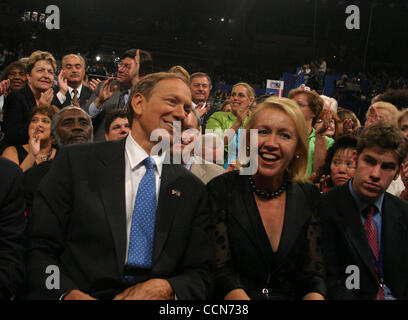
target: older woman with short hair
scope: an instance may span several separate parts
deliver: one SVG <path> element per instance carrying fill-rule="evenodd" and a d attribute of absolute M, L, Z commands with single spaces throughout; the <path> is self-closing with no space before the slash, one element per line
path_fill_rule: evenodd
<path fill-rule="evenodd" d="M 257 145 L 246 150 L 256 149 L 255 154 L 249 154 L 250 167 L 257 164 L 255 172 L 250 175 L 243 175 L 237 170 L 218 176 L 208 183 L 207 188 L 209 193 L 216 236 L 215 243 L 217 263 L 216 270 L 216 298 L 236 300 L 252 299 L 289 300 L 295 299 L 320 300 L 326 296 L 325 274 L 320 237 L 321 231 L 315 208 L 320 193 L 314 186 L 304 183 L 307 175 L 308 141 L 308 133 L 303 114 L 294 102 L 285 98 L 270 98 L 259 105 L 249 118 L 245 125 L 247 146 L 250 140 L 249 130 L 256 129 Z"/>
<path fill-rule="evenodd" d="M 56 63 L 55 59 L 49 52 L 43 51 L 35 51 L 30 56 L 26 65 L 27 79 L 27 85 L 23 88 L 9 94 L 5 101 L 4 108 L 4 129 L 8 145 L 22 145 L 28 143 L 28 128 L 30 112 L 35 106 L 42 105 L 50 105 L 54 94 L 52 89 L 56 67 Z"/>

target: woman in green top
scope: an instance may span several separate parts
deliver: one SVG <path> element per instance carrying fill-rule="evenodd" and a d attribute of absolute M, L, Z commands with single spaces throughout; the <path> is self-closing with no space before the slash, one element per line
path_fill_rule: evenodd
<path fill-rule="evenodd" d="M 303 88 L 298 88 L 290 91 L 288 97 L 297 103 L 304 115 L 309 136 L 309 146 L 308 169 L 308 176 L 311 176 L 313 172 L 318 172 L 323 165 L 326 157 L 327 149 L 333 145 L 334 140 L 323 135 L 326 130 L 330 120 L 327 116 L 327 114 L 323 116 L 324 120 L 317 124 L 319 117 L 323 111 L 324 102 L 323 100 L 316 91 L 307 90 Z"/>
<path fill-rule="evenodd" d="M 225 162 L 228 163 L 227 160 L 236 159 L 237 153 L 237 145 L 236 141 L 238 137 L 238 131 L 245 123 L 248 116 L 249 106 L 254 100 L 255 96 L 254 89 L 248 84 L 244 82 L 239 82 L 232 87 L 230 100 L 232 109 L 230 113 L 222 112 L 215 112 L 209 119 L 206 126 L 206 131 L 211 130 L 223 138 L 225 149 Z M 232 147 L 232 153 L 228 159 L 228 146 Z"/>

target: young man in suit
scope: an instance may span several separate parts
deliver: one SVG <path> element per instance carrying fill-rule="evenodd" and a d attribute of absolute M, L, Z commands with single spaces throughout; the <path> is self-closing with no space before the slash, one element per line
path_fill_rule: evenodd
<path fill-rule="evenodd" d="M 106 141 L 110 141 L 119 140 L 126 138 L 130 131 L 130 126 L 128 117 L 126 111 L 122 109 L 118 109 L 112 111 L 108 113 L 105 119 L 105 125 L 104 123 L 105 131 L 105 137 Z"/>
<path fill-rule="evenodd" d="M 72 54 L 67 54 L 62 59 L 62 69 L 58 77 L 58 87 L 59 89 L 54 96 L 52 104 L 56 105 L 60 109 L 69 105 L 82 106 L 86 104 L 92 93 L 91 89 L 83 85 L 83 82 L 85 74 L 85 60 L 80 55 Z"/>
<path fill-rule="evenodd" d="M 112 77 L 103 82 L 99 83 L 98 87 L 94 91 L 90 98 L 83 108 L 87 112 L 89 113 L 92 119 L 94 128 L 94 141 L 104 141 L 105 137 L 104 124 L 107 113 L 114 109 L 126 109 L 127 104 L 132 86 L 136 84 L 139 79 L 140 61 L 140 56 L 139 49 L 129 49 L 122 55 L 115 81 Z"/>
<path fill-rule="evenodd" d="M 183 120 L 191 111 L 191 94 L 186 79 L 179 75 L 168 73 L 155 73 L 145 77 L 131 90 L 129 116 L 132 120 L 132 130 L 126 139 L 102 143 L 80 144 L 61 149 L 49 172 L 42 180 L 34 202 L 33 214 L 29 226 L 28 273 L 28 298 L 41 299 L 175 299 L 207 299 L 213 287 L 214 255 L 205 184 L 181 166 L 163 163 L 168 151 L 156 149 L 157 139 L 151 138 L 153 131 L 162 133 L 161 143 L 167 137 L 172 139 L 174 123 Z M 49 265 L 58 266 L 59 288 L 46 289 L 47 277 L 46 270 Z"/>
<path fill-rule="evenodd" d="M 335 188 L 324 194 L 320 207 L 322 219 L 328 275 L 329 299 L 408 299 L 408 203 L 386 192 L 388 187 L 392 180 L 397 178 L 401 164 L 407 156 L 407 148 L 403 134 L 394 126 L 381 121 L 364 128 L 360 136 L 355 157 L 356 161 L 356 168 L 354 177 L 342 186 Z"/>

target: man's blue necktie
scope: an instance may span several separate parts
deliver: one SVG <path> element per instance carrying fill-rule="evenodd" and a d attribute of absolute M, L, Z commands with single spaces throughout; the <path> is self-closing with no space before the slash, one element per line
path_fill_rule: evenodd
<path fill-rule="evenodd" d="M 149 157 L 142 161 L 146 168 L 146 172 L 143 177 L 139 185 L 136 197 L 132 218 L 129 245 L 127 266 L 138 268 L 151 268 L 152 262 L 152 257 L 154 233 L 156 206 L 156 191 L 155 180 L 154 163 L 152 159 Z"/>

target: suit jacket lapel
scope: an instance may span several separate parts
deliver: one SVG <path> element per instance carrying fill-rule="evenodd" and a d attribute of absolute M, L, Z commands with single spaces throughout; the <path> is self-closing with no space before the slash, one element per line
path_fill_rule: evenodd
<path fill-rule="evenodd" d="M 344 230 L 346 237 L 349 241 L 351 245 L 356 251 L 357 255 L 361 258 L 373 277 L 376 279 L 376 275 L 373 258 L 370 249 L 360 217 L 360 212 L 358 207 L 348 189 L 348 182 L 341 187 L 343 191 L 340 198 L 338 203 L 345 204 L 345 206 L 339 206 L 345 210 L 338 213 L 344 217 Z"/>
<path fill-rule="evenodd" d="M 258 250 L 261 255 L 265 256 L 265 253 L 261 250 L 265 247 L 260 242 L 263 237 L 259 234 L 257 226 L 260 221 L 262 229 L 263 227 L 262 220 L 259 214 L 259 211 L 253 194 L 250 188 L 249 183 L 247 176 L 242 176 L 238 175 L 239 181 L 234 185 L 229 186 L 232 194 L 232 199 L 235 199 L 236 203 L 234 205 L 234 212 L 230 213 L 238 222 L 240 226 L 245 232 L 249 240 L 251 240 L 252 244 L 256 250 Z M 241 190 L 236 190 L 238 188 Z"/>
<path fill-rule="evenodd" d="M 284 223 L 280 242 L 279 247 L 278 253 L 282 258 L 291 252 L 291 249 L 298 237 L 298 235 L 305 223 L 310 217 L 312 212 L 308 204 L 311 199 L 308 199 L 304 192 L 302 190 L 300 186 L 296 184 L 289 184 L 286 195 L 286 199 Z M 285 259 L 279 259 L 282 261 Z"/>
<path fill-rule="evenodd" d="M 126 225 L 125 170 L 125 144 L 126 138 L 119 142 L 99 144 L 99 157 L 102 164 L 98 167 L 99 175 L 98 175 L 101 197 L 110 226 L 112 231 L 112 235 L 120 274 L 122 277 L 126 252 L 127 238 Z"/>
<path fill-rule="evenodd" d="M 152 262 L 154 266 L 163 249 L 173 222 L 175 212 L 179 210 L 183 202 L 182 186 L 173 166 L 169 165 L 163 164 L 157 210 L 156 212 L 155 233 L 154 238 Z"/>
<path fill-rule="evenodd" d="M 407 228 L 404 224 L 402 218 L 401 209 L 392 200 L 390 196 L 386 192 L 384 199 L 382 211 L 382 234 L 383 256 L 383 266 L 386 285 L 393 286 L 389 282 L 390 278 L 394 279 L 400 273 L 401 259 L 402 259 L 404 250 L 403 245 L 408 234 Z"/>

